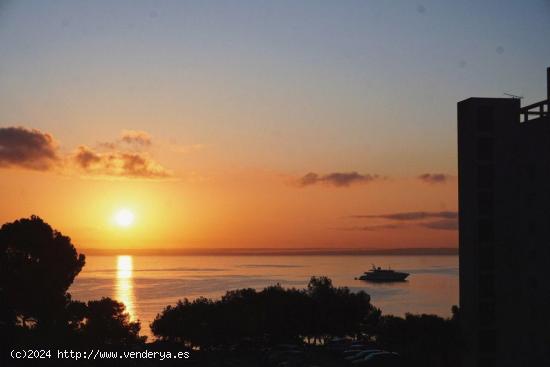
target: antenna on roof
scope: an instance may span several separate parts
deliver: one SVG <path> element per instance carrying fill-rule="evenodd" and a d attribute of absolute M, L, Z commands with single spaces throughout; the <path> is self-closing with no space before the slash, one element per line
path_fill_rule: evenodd
<path fill-rule="evenodd" d="M 505 93 L 507 92 L 503 93 L 503 95 L 510 97 L 514 99 L 518 99 L 520 100 L 524 98 L 523 96 L 511 94 L 512 93 Z"/>

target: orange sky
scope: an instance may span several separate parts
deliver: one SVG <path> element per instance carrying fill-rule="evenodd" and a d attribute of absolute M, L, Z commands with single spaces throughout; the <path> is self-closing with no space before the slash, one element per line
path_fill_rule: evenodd
<path fill-rule="evenodd" d="M 456 181 L 454 177 L 447 178 L 445 182 L 429 183 L 415 177 L 384 177 L 340 187 L 324 182 L 302 187 L 298 184 L 300 176 L 287 173 L 248 169 L 248 170 L 219 171 L 187 177 L 173 176 L 154 179 L 87 175 L 65 167 L 62 172 L 33 170 L 12 167 L 1 169 L 0 193 L 3 198 L 0 221 L 5 222 L 35 213 L 68 236 L 81 248 L 124 248 L 271 247 L 364 247 L 377 248 L 400 247 L 443 247 L 456 245 L 457 233 L 454 227 L 455 219 L 439 218 L 437 212 L 456 211 Z M 118 226 L 112 218 L 120 208 L 134 212 L 135 222 L 129 227 Z M 359 215 L 398 214 L 412 212 L 413 218 L 406 220 L 397 220 L 390 218 L 351 218 Z M 444 228 L 429 228 L 431 223 L 442 223 Z M 416 212 L 432 213 L 434 217 L 424 217 Z"/>
<path fill-rule="evenodd" d="M 457 245 L 457 187 L 456 102 L 472 96 L 502 96 L 504 92 L 521 95 L 525 104 L 537 101 L 545 94 L 543 79 L 550 48 L 543 47 L 550 33 L 547 20 L 549 7 L 541 2 L 498 4 L 450 2 L 444 6 L 424 4 L 421 9 L 408 1 L 320 3 L 294 1 L 252 2 L 95 2 L 85 5 L 66 0 L 31 2 L 4 2 L 0 7 L 0 223 L 36 214 L 71 238 L 79 248 L 295 248 L 304 247 L 351 248 L 453 247 Z M 133 225 L 120 227 L 112 219 L 123 208 L 135 214 Z"/>

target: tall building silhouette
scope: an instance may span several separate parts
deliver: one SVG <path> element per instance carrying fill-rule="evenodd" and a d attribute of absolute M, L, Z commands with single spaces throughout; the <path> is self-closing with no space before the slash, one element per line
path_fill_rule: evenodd
<path fill-rule="evenodd" d="M 464 366 L 550 366 L 550 124 L 549 111 L 550 89 L 550 67 L 547 71 L 547 99 L 522 108 L 517 98 L 470 98 L 458 103 L 459 208 L 460 299 L 461 317 L 465 340 Z"/>

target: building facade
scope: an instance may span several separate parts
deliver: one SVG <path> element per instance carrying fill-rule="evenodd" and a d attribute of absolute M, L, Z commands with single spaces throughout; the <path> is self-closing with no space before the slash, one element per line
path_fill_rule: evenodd
<path fill-rule="evenodd" d="M 550 120 L 549 115 L 550 67 L 547 71 L 548 92 L 546 100 L 521 108 L 519 98 L 470 98 L 458 103 L 459 210 L 460 314 L 465 343 L 464 366 L 550 366 Z"/>

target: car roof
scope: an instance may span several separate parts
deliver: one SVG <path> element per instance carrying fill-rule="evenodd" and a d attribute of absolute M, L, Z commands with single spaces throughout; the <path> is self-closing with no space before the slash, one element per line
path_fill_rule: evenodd
<path fill-rule="evenodd" d="M 391 352 L 385 351 L 381 351 L 379 352 L 373 353 L 366 357 L 366 359 L 373 359 L 377 356 L 384 355 L 393 355 L 398 356 L 398 354 Z"/>

